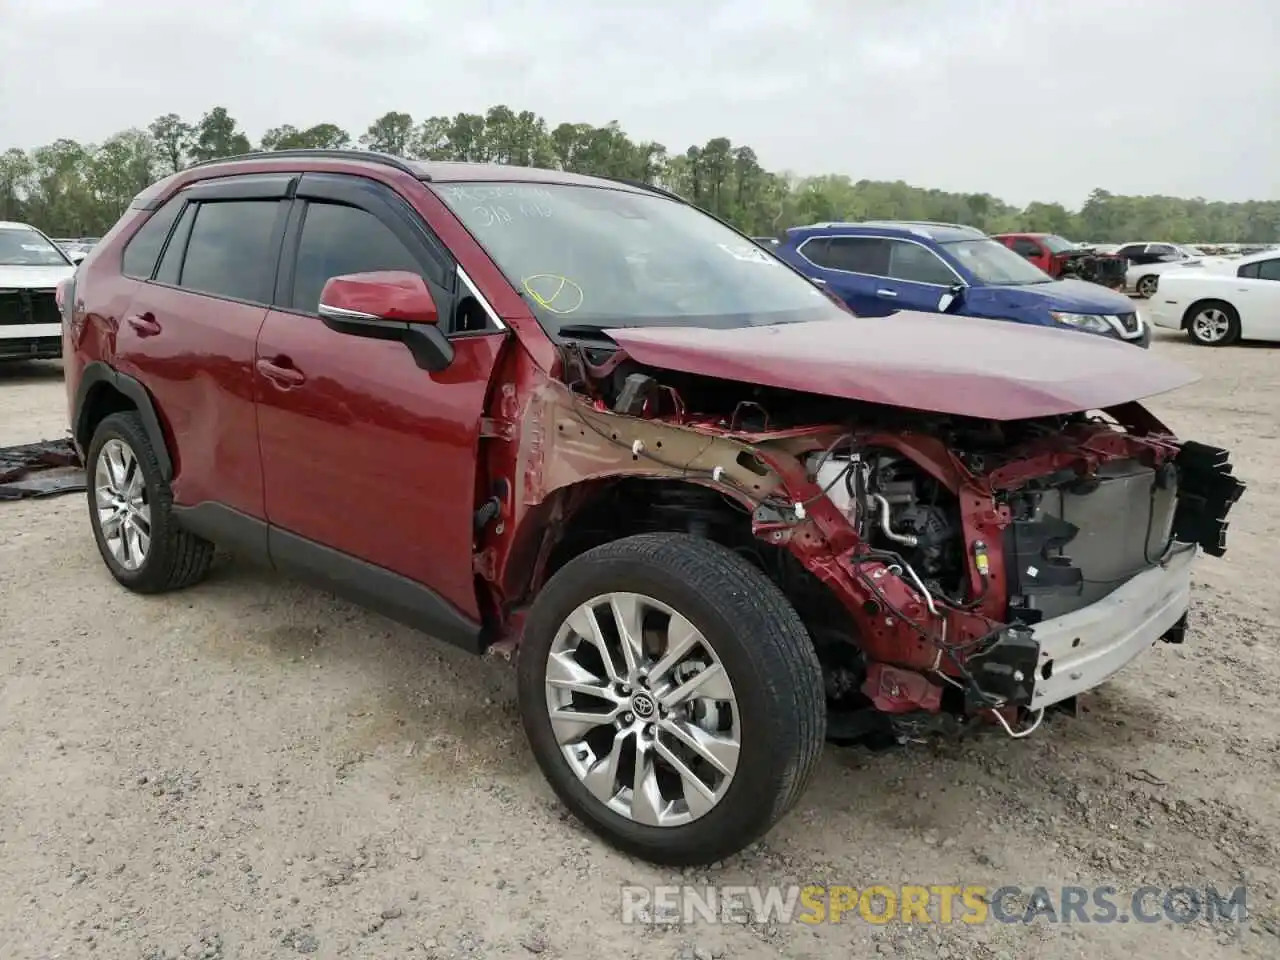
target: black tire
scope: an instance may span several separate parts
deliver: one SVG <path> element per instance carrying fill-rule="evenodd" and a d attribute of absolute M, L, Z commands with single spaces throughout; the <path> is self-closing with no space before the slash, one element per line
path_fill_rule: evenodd
<path fill-rule="evenodd" d="M 164 480 L 151 441 L 138 414 L 132 411 L 111 414 L 102 420 L 94 432 L 86 457 L 87 499 L 91 523 L 100 554 L 114 578 L 131 591 L 146 594 L 163 593 L 192 585 L 204 578 L 210 567 L 215 553 L 213 544 L 179 527 L 172 513 L 172 492 Z M 127 568 L 113 556 L 104 536 L 97 506 L 97 466 L 102 448 L 113 439 L 123 442 L 133 454 L 142 475 L 146 503 L 150 509 L 150 544 L 141 563 L 134 569 Z"/>
<path fill-rule="evenodd" d="M 1193 304 L 1187 311 L 1184 317 L 1184 327 L 1190 340 L 1199 346 L 1214 347 L 1230 346 L 1239 341 L 1241 333 L 1239 313 L 1231 304 L 1217 300 L 1205 300 Z M 1207 339 L 1197 329 L 1197 319 L 1209 311 L 1218 311 L 1225 316 L 1227 323 L 1227 332 L 1219 339 Z"/>
<path fill-rule="evenodd" d="M 822 673 L 811 638 L 788 599 L 772 581 L 738 554 L 711 541 L 681 534 L 641 534 L 599 546 L 570 561 L 551 578 L 532 605 L 518 656 L 519 707 L 535 759 L 560 800 L 594 832 L 619 849 L 655 864 L 686 866 L 705 864 L 731 856 L 763 835 L 792 808 L 812 778 L 826 736 L 826 713 Z M 588 791 L 563 757 L 551 726 L 545 689 L 548 654 L 560 626 L 579 605 L 599 595 L 614 592 L 639 592 L 668 605 L 689 620 L 713 647 L 732 684 L 738 706 L 740 737 L 739 764 L 723 798 L 709 811 L 694 821 L 673 827 L 645 826 L 608 808 Z"/>
<path fill-rule="evenodd" d="M 1158 283 L 1158 277 L 1155 275 L 1142 275 L 1135 285 L 1135 292 L 1140 298 L 1147 299 L 1153 294 Z"/>

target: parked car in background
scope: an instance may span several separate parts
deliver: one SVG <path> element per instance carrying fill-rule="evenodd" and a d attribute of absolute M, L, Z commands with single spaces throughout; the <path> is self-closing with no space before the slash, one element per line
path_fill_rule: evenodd
<path fill-rule="evenodd" d="M 890 318 L 852 318 L 792 267 L 685 201 L 647 185 L 509 165 L 415 162 L 366 151 L 298 150 L 196 164 L 146 189 L 62 289 L 68 424 L 87 465 L 87 525 L 109 574 L 128 590 L 152 595 L 193 585 L 208 573 L 217 542 L 243 557 L 315 581 L 473 653 L 515 658 L 517 704 L 533 754 L 561 801 L 591 829 L 632 854 L 666 864 L 705 864 L 740 852 L 795 806 L 816 769 L 825 737 L 877 734 L 893 743 L 968 724 L 1026 737 L 1049 709 L 1099 685 L 1160 641 L 1184 642 L 1195 553 L 1223 554 L 1226 513 L 1240 494 L 1226 451 L 1178 438 L 1138 401 L 1195 381 L 1185 367 L 1072 332 L 907 311 Z M 976 251 L 948 255 L 984 271 L 1034 269 L 985 237 Z"/>
<path fill-rule="evenodd" d="M 55 242 L 33 226 L 23 223 L 0 221 L 0 360 L 56 359 L 61 356 L 62 346 L 60 316 L 55 293 L 58 283 L 74 273 L 75 265 Z"/>
<path fill-rule="evenodd" d="M 891 221 L 850 223 L 822 223 L 789 229 L 777 255 L 841 298 L 859 316 L 888 316 L 900 310 L 920 310 L 1080 331 L 1144 346 L 1150 345 L 1150 330 L 1127 297 L 1079 279 L 1056 279 L 994 239 L 972 227 L 955 224 Z"/>
<path fill-rule="evenodd" d="M 1035 233 L 1005 233 L 992 236 L 1051 276 L 1057 278 L 1076 278 L 1117 290 L 1123 289 L 1126 266 L 1124 259 L 1079 246 L 1055 234 Z"/>
<path fill-rule="evenodd" d="M 1207 258 L 1201 253 L 1185 245 L 1169 243 L 1134 242 L 1121 245 L 1115 254 L 1128 261 L 1125 279 L 1125 290 L 1130 291 L 1142 298 L 1149 298 L 1156 288 L 1156 277 L 1174 267 L 1199 267 Z"/>
<path fill-rule="evenodd" d="M 1151 299 L 1151 320 L 1162 328 L 1184 330 L 1193 342 L 1205 346 L 1226 346 L 1242 340 L 1280 340 L 1280 251 L 1268 251 L 1210 266 L 1206 269 L 1186 271 L 1171 270 L 1161 275 Z"/>

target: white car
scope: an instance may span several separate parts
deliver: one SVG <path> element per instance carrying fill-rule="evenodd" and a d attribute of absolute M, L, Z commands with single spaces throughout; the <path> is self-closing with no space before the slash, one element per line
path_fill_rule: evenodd
<path fill-rule="evenodd" d="M 1280 341 L 1280 249 L 1206 265 L 1200 269 L 1165 272 L 1161 275 L 1151 300 L 1150 321 L 1160 328 L 1185 330 L 1192 341 L 1205 346 L 1224 346 L 1243 339 Z"/>
<path fill-rule="evenodd" d="M 1149 298 L 1156 287 L 1157 277 L 1174 269 L 1198 268 L 1227 258 L 1208 257 L 1188 246 L 1170 243 L 1137 242 L 1123 244 L 1115 251 L 1116 255 L 1126 258 L 1129 263 L 1126 273 L 1125 290 L 1134 293 L 1143 298 Z"/>
<path fill-rule="evenodd" d="M 62 324 L 55 291 L 58 283 L 74 274 L 76 266 L 56 244 L 35 227 L 22 223 L 0 221 L 0 360 L 59 359 L 62 353 Z"/>

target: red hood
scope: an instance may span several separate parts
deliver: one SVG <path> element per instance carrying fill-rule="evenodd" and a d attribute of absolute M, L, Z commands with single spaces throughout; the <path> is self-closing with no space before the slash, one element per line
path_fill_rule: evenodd
<path fill-rule="evenodd" d="M 723 330 L 692 327 L 621 328 L 607 331 L 632 359 L 642 364 L 724 379 L 928 411 L 1000 421 L 1100 409 L 1160 394 L 1197 381 L 1199 375 L 1136 346 L 1085 333 L 956 316 L 903 311 L 886 318 L 850 318 Z"/>

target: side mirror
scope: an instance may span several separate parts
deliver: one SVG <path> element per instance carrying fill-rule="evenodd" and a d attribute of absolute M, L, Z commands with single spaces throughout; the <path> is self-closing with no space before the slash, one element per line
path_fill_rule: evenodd
<path fill-rule="evenodd" d="M 422 276 L 406 271 L 385 271 L 332 277 L 326 283 L 321 294 L 318 313 L 325 325 L 339 333 L 373 339 L 398 340 L 406 345 L 420 368 L 434 372 L 447 368 L 453 361 L 454 353 L 452 345 L 438 327 L 439 311 Z"/>
<path fill-rule="evenodd" d="M 958 303 L 962 296 L 963 292 L 963 287 L 957 284 L 951 287 L 940 296 L 937 307 L 938 313 L 945 313 Z"/>

